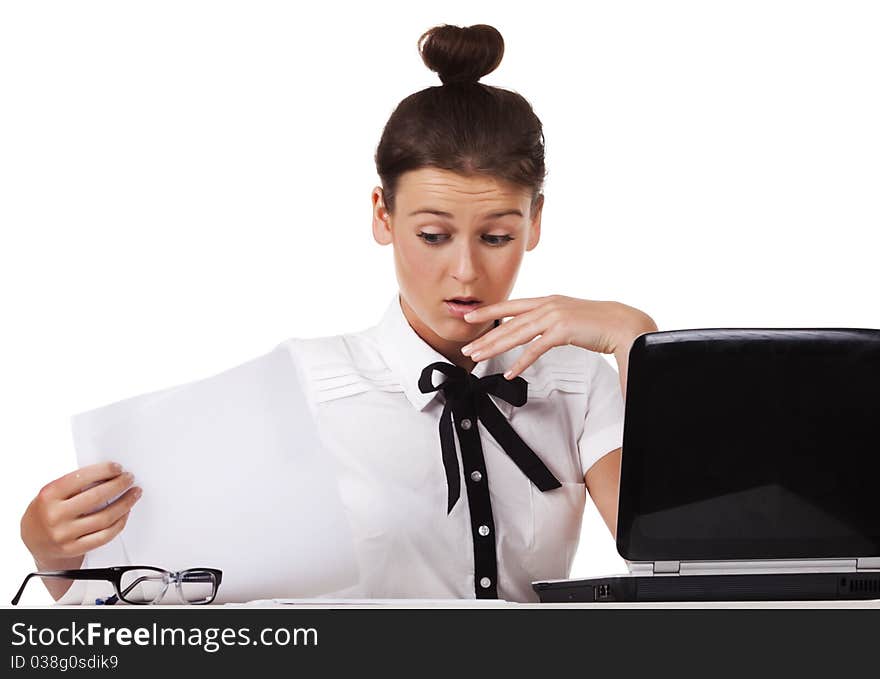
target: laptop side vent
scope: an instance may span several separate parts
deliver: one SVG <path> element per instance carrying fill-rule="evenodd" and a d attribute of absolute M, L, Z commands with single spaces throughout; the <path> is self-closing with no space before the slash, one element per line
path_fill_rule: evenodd
<path fill-rule="evenodd" d="M 841 578 L 841 588 L 844 594 L 860 595 L 869 594 L 876 594 L 880 599 L 880 575 L 876 576 L 871 576 L 865 575 L 846 578 Z"/>

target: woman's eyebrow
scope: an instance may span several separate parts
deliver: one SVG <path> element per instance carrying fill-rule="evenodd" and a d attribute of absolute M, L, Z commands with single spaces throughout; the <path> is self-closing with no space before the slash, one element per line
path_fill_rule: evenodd
<path fill-rule="evenodd" d="M 453 218 L 452 214 L 444 211 L 428 208 L 422 208 L 410 213 L 409 216 L 415 216 L 419 214 L 430 214 L 449 219 Z M 523 213 L 518 209 L 511 209 L 494 212 L 487 215 L 487 218 L 494 219 L 510 215 L 514 215 L 522 217 Z"/>

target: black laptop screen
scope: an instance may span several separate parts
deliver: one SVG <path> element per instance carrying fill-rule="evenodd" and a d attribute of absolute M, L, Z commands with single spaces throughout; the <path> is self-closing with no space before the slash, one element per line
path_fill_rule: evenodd
<path fill-rule="evenodd" d="M 717 329 L 652 333 L 639 337 L 631 351 L 629 364 L 617 546 L 623 557 L 632 561 L 859 557 L 880 555 L 880 330 L 742 330 Z"/>

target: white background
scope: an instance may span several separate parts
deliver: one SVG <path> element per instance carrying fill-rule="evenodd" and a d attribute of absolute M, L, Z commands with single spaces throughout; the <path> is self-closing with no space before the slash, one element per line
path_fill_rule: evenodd
<path fill-rule="evenodd" d="M 402 97 L 439 82 L 417 55 L 417 38 L 432 25 L 491 23 L 507 42 L 503 63 L 483 82 L 516 90 L 530 100 L 546 128 L 548 173 L 542 242 L 525 260 L 513 298 L 551 294 L 622 301 L 650 312 L 662 329 L 729 326 L 879 326 L 875 238 L 880 221 L 880 41 L 880 11 L 873 2 L 489 2 L 397 3 L 192 2 L 28 2 L 0 4 L 0 293 L 2 297 L 0 550 L 0 601 L 10 597 L 33 564 L 19 537 L 20 515 L 42 485 L 75 467 L 69 415 L 144 392 L 209 376 L 264 353 L 288 336 L 317 336 L 359 330 L 376 323 L 396 288 L 391 249 L 375 245 L 370 232 L 370 190 L 377 183 L 373 155 L 386 119 Z M 574 576 L 622 571 L 611 536 L 589 503 Z"/>

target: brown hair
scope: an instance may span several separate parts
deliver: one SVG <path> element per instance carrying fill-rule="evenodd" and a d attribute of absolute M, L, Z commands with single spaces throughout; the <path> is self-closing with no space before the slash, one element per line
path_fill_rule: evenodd
<path fill-rule="evenodd" d="M 500 33 L 492 26 L 480 24 L 467 27 L 444 25 L 432 27 L 419 38 L 418 46 L 423 62 L 439 75 L 443 85 L 430 87 L 410 95 L 401 101 L 391 115 L 383 131 L 375 156 L 377 170 L 381 180 L 387 209 L 393 213 L 395 193 L 400 177 L 407 171 L 428 167 L 454 171 L 465 175 L 486 174 L 532 190 L 532 210 L 538 202 L 546 173 L 544 161 L 544 139 L 541 122 L 526 99 L 516 92 L 481 84 L 479 79 L 498 68 L 504 52 L 504 42 Z"/>

